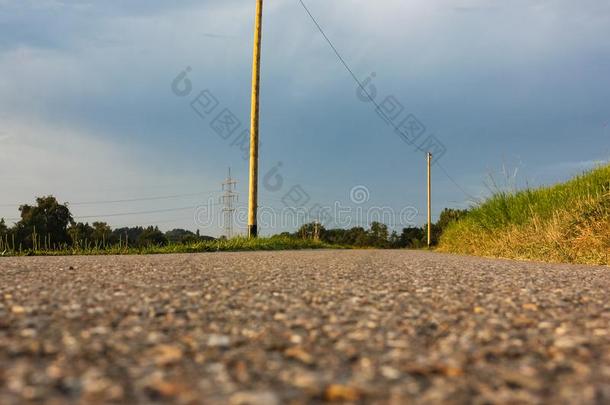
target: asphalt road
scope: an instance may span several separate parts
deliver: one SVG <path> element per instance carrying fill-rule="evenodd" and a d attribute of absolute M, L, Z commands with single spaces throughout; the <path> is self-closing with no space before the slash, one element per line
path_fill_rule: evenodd
<path fill-rule="evenodd" d="M 336 401 L 371 403 L 610 403 L 610 268 L 524 263 L 405 251 L 308 251 L 304 252 L 244 253 L 157 256 L 38 258 L 0 258 L 0 404 L 33 403 L 203 403 L 264 404 Z"/>

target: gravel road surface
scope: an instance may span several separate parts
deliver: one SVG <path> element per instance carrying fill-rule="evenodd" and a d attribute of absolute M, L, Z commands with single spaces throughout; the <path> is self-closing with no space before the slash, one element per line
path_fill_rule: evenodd
<path fill-rule="evenodd" d="M 266 404 L 338 402 L 367 403 L 549 403 L 610 404 L 610 268 L 526 263 L 406 251 L 305 251 L 151 256 L 32 258 L 0 258 L 0 403 L 103 403 Z"/>

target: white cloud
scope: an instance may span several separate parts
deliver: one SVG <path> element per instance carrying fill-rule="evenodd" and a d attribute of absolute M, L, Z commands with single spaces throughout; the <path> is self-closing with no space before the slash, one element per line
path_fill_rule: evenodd
<path fill-rule="evenodd" d="M 0 171 L 5 175 L 0 178 L 0 186 L 3 190 L 26 188 L 37 193 L 73 193 L 78 189 L 93 191 L 100 185 L 112 183 L 128 185 L 138 180 L 141 170 L 132 161 L 128 152 L 123 148 L 105 141 L 103 136 L 88 134 L 83 131 L 54 125 L 47 123 L 4 121 L 2 145 L 0 149 Z"/>
<path fill-rule="evenodd" d="M 206 180 L 187 175 L 160 174 L 145 163 L 138 161 L 128 145 L 123 146 L 109 142 L 100 134 L 92 134 L 81 130 L 38 122 L 4 121 L 4 127 L 0 139 L 0 190 L 0 217 L 13 218 L 18 216 L 16 204 L 32 202 L 36 196 L 53 195 L 63 202 L 88 201 L 103 201 L 122 198 L 144 197 L 193 192 L 193 185 L 199 185 Z M 159 205 L 163 204 L 162 208 L 184 205 L 184 201 L 157 201 L 125 206 L 102 205 L 71 208 L 75 215 L 92 215 L 113 213 L 119 211 L 135 212 L 159 209 Z M 115 221 L 129 220 L 144 223 L 153 218 L 133 216 Z M 193 228 L 192 222 L 187 220 L 184 225 Z"/>

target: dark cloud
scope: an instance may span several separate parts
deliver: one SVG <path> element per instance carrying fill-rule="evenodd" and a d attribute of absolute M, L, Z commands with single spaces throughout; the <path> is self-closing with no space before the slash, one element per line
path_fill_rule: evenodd
<path fill-rule="evenodd" d="M 392 94 L 449 148 L 446 165 L 458 180 L 472 184 L 505 156 L 519 155 L 523 161 L 541 165 L 563 160 L 588 160 L 603 148 L 599 125 L 610 117 L 609 79 L 607 75 L 610 27 L 608 8 L 588 0 L 582 3 L 529 1 L 511 3 L 457 2 L 442 6 L 437 3 L 389 1 L 381 8 L 377 3 L 361 1 L 354 8 L 351 1 L 312 2 L 312 10 L 358 76 L 379 72 L 375 83 L 381 97 Z M 75 124 L 112 140 L 153 148 L 165 156 L 163 163 L 168 168 L 202 164 L 223 166 L 242 159 L 210 129 L 209 124 L 193 114 L 187 98 L 176 98 L 170 91 L 171 80 L 188 65 L 195 90 L 212 89 L 223 107 L 230 108 L 244 124 L 248 122 L 251 51 L 250 1 L 228 1 L 54 1 L 5 2 L 0 11 L 0 51 L 22 47 L 62 50 L 59 56 L 52 52 L 26 52 L 13 60 L 5 54 L 0 67 L 0 110 L 14 115 Z M 337 173 L 334 186 L 358 179 L 358 184 L 376 184 L 385 189 L 378 197 L 385 201 L 405 201 L 417 205 L 420 197 L 413 184 L 418 184 L 422 159 L 378 117 L 371 105 L 358 101 L 354 82 L 296 2 L 268 2 L 263 55 L 261 123 L 266 163 L 283 160 L 286 171 L 301 173 L 300 178 L 326 178 L 328 173 Z M 459 192 L 447 184 L 438 187 L 441 201 L 460 201 Z M 401 187 L 391 184 L 388 173 L 399 173 Z"/>
<path fill-rule="evenodd" d="M 93 42 L 97 42 L 109 44 L 108 39 L 101 38 L 104 25 L 115 18 L 163 16 L 164 13 L 193 9 L 200 9 L 213 6 L 219 3 L 208 0 L 187 0 L 176 2 L 157 0 L 110 0 L 91 2 L 86 2 L 75 0 L 49 0 L 40 2 L 36 1 L 10 2 L 0 4 L 0 24 L 1 28 L 0 45 L 0 50 L 9 50 L 24 46 L 36 48 L 59 49 L 68 49 Z M 201 35 L 211 38 L 231 38 L 223 33 L 215 33 L 209 32 Z M 224 0 L 223 5 L 239 2 L 236 0 Z"/>

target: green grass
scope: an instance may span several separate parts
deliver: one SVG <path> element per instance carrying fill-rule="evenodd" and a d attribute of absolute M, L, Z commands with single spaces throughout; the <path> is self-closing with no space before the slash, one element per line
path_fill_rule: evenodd
<path fill-rule="evenodd" d="M 607 264 L 610 250 L 610 165 L 606 165 L 582 174 L 565 183 L 536 189 L 528 189 L 513 193 L 498 192 L 486 201 L 472 209 L 465 218 L 449 226 L 441 238 L 439 249 L 443 251 L 490 256 L 581 263 Z"/>
<path fill-rule="evenodd" d="M 587 199 L 599 199 L 610 192 L 610 164 L 580 175 L 565 183 L 536 189 L 528 189 L 515 193 L 499 192 L 479 206 L 473 209 L 468 215 L 468 219 L 486 229 L 492 230 L 510 225 L 521 225 L 529 223 L 534 215 L 544 220 L 551 218 L 558 210 L 572 207 Z"/>
<path fill-rule="evenodd" d="M 131 247 L 119 246 L 112 246 L 104 248 L 95 247 L 85 248 L 80 247 L 57 250 L 43 250 L 16 252 L 6 252 L 4 256 L 58 256 L 81 255 L 133 255 L 156 254 L 191 253 L 214 252 L 249 251 L 269 251 L 338 248 L 342 247 L 312 240 L 308 240 L 279 236 L 252 239 L 241 237 L 225 240 L 208 241 L 191 244 L 172 244 L 165 246 Z"/>

